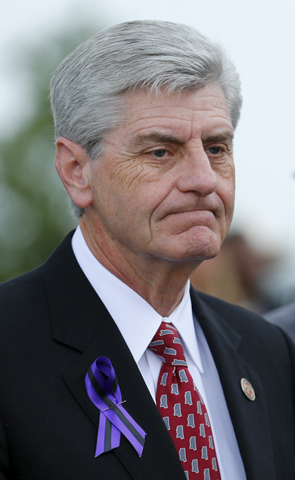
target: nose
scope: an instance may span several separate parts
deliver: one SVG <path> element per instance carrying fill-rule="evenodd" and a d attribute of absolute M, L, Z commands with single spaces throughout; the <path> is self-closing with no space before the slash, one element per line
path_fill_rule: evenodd
<path fill-rule="evenodd" d="M 218 185 L 218 178 L 203 147 L 204 146 L 198 146 L 188 153 L 185 156 L 182 160 L 182 166 L 180 166 L 181 172 L 178 181 L 178 189 L 183 192 L 193 191 L 202 197 L 209 195 L 217 189 Z"/>

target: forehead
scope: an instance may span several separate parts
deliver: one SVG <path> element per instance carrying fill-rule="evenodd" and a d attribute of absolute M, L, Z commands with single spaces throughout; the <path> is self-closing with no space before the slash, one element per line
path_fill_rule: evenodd
<path fill-rule="evenodd" d="M 135 137 L 144 135 L 156 130 L 166 133 L 170 133 L 177 134 L 181 141 L 186 141 L 192 138 L 233 131 L 230 115 L 224 95 L 220 86 L 216 85 L 211 85 L 194 92 L 176 92 L 169 94 L 164 91 L 157 94 L 144 91 L 139 91 L 126 94 L 126 98 L 122 127 L 130 142 Z"/>

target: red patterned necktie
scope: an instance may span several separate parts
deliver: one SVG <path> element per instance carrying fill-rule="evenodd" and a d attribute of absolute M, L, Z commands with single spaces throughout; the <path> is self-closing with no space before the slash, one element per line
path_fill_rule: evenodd
<path fill-rule="evenodd" d="M 188 370 L 180 338 L 177 330 L 172 324 L 162 323 L 149 346 L 161 359 L 163 363 L 160 371 L 156 395 L 157 405 L 177 450 L 185 472 L 187 480 L 221 480 L 209 417 L 205 405 L 198 391 Z"/>

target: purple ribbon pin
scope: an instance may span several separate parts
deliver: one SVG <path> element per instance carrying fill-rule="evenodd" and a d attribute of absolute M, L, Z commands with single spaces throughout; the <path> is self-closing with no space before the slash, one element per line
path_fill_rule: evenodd
<path fill-rule="evenodd" d="M 98 432 L 95 456 L 96 457 L 105 452 L 112 450 L 120 445 L 121 432 L 126 437 L 133 446 L 141 458 L 146 434 L 127 412 L 122 405 L 122 397 L 113 366 L 108 358 L 103 356 L 97 358 L 88 371 L 85 377 L 85 383 L 88 396 L 95 406 L 100 410 L 100 414 Z"/>

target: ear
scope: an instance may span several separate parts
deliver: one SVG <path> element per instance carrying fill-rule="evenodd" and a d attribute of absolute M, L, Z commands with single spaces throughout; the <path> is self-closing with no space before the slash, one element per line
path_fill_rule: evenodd
<path fill-rule="evenodd" d="M 81 208 L 85 208 L 92 203 L 92 194 L 90 186 L 91 159 L 85 151 L 80 145 L 60 136 L 56 143 L 56 161 L 55 163 L 56 169 L 67 192 L 75 204 Z"/>

